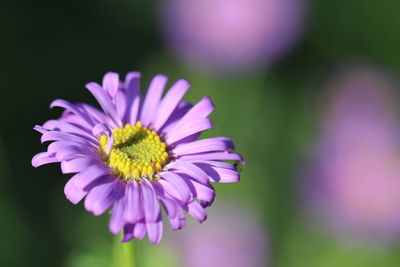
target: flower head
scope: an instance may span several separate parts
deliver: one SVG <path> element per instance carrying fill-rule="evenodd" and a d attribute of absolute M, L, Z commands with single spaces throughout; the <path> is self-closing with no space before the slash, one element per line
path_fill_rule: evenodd
<path fill-rule="evenodd" d="M 238 182 L 240 177 L 233 162 L 242 162 L 242 156 L 230 150 L 234 148 L 233 141 L 224 137 L 215 137 L 195 141 L 202 131 L 212 128 L 212 124 L 208 116 L 215 107 L 208 96 L 193 105 L 181 99 L 190 86 L 188 81 L 181 79 L 174 83 L 163 98 L 162 94 L 168 78 L 163 75 L 157 75 L 152 79 L 146 97 L 142 98 L 139 87 L 140 73 L 132 72 L 127 74 L 125 81 L 120 82 L 118 73 L 108 73 L 104 76 L 102 85 L 92 82 L 85 86 L 91 92 L 101 106 L 101 110 L 84 103 L 70 103 L 64 100 L 54 100 L 50 107 L 60 107 L 65 109 L 60 119 L 47 121 L 43 126 L 35 126 L 35 130 L 42 134 L 41 142 L 51 141 L 46 152 L 39 153 L 31 160 L 34 167 L 60 161 L 63 174 L 76 173 L 66 184 L 64 190 L 67 199 L 75 204 L 84 199 L 84 207 L 95 215 L 100 215 L 112 207 L 109 229 L 114 235 L 123 230 L 124 235 L 122 241 L 126 242 L 134 238 L 142 239 L 147 233 L 152 243 L 160 243 L 163 229 L 160 205 L 164 208 L 171 226 L 175 230 L 182 228 L 185 222 L 184 210 L 200 222 L 206 219 L 205 207 L 211 205 L 216 194 L 210 182 Z"/>

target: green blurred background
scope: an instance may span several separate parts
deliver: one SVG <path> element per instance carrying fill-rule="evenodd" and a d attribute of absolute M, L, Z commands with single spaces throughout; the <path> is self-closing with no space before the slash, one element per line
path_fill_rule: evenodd
<path fill-rule="evenodd" d="M 166 73 L 170 78 L 170 83 L 181 76 L 189 79 L 193 85 L 185 98 L 193 102 L 200 100 L 205 94 L 211 96 L 217 107 L 212 117 L 215 127 L 207 136 L 229 136 L 235 141 L 237 149 L 246 160 L 240 183 L 216 185 L 217 201 L 227 199 L 244 205 L 255 212 L 263 225 L 269 242 L 267 255 L 270 266 L 289 267 L 314 266 L 318 267 L 343 266 L 400 266 L 400 245 L 396 244 L 386 245 L 364 244 L 359 246 L 340 241 L 330 234 L 307 225 L 298 188 L 300 174 L 305 168 L 310 149 L 316 136 L 321 105 L 319 101 L 325 93 L 323 83 L 333 69 L 347 62 L 360 62 L 386 69 L 397 76 L 400 68 L 400 2 L 395 0 L 372 1 L 366 0 L 309 1 L 302 36 L 292 49 L 271 66 L 233 74 L 204 71 L 187 64 L 172 54 L 163 39 L 159 23 L 158 1 L 136 1 L 132 0 L 98 1 L 77 0 L 65 1 L 21 1 L 1 0 L 0 5 L 0 75 L 1 79 L 0 134 L 0 266 L 108 266 L 111 258 L 113 237 L 107 230 L 108 214 L 96 217 L 86 212 L 81 204 L 74 206 L 65 199 L 62 189 L 68 178 L 61 174 L 59 166 L 54 164 L 35 169 L 29 164 L 33 155 L 45 149 L 32 127 L 60 115 L 60 110 L 48 110 L 49 103 L 58 97 L 74 102 L 96 103 L 83 86 L 90 81 L 101 81 L 102 75 L 110 70 L 123 74 L 133 70 L 141 71 L 143 76 L 142 89 L 146 87 L 152 76 L 158 73 Z M 145 239 L 135 243 L 138 253 L 139 266 L 175 266 L 180 256 L 169 251 L 168 241 L 164 240 L 160 246 L 153 246 Z"/>

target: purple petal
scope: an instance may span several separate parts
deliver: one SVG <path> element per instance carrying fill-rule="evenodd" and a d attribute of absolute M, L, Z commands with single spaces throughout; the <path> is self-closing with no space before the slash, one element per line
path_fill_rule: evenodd
<path fill-rule="evenodd" d="M 164 190 L 170 195 L 179 199 L 184 203 L 188 202 L 191 198 L 190 194 L 190 190 L 188 186 L 178 174 L 171 172 L 167 172 L 163 173 L 160 173 L 160 176 L 164 179 L 160 179 L 158 182 L 162 185 Z"/>
<path fill-rule="evenodd" d="M 108 135 L 108 137 L 111 133 L 111 130 L 106 124 L 102 123 L 98 123 L 93 127 L 92 132 L 93 135 L 96 136 Z"/>
<path fill-rule="evenodd" d="M 153 125 L 156 130 L 159 130 L 165 123 L 169 118 L 175 109 L 190 86 L 190 83 L 184 79 L 180 79 L 174 84 L 162 100 L 157 111 L 157 115 Z"/>
<path fill-rule="evenodd" d="M 166 84 L 168 78 L 164 75 L 158 75 L 155 76 L 152 80 L 145 98 L 144 101 L 143 107 L 140 116 L 140 121 L 141 121 L 143 125 L 148 126 L 152 121 L 158 107 L 162 93 Z"/>
<path fill-rule="evenodd" d="M 104 75 L 102 83 L 102 87 L 108 92 L 110 96 L 114 98 L 115 97 L 118 90 L 119 84 L 119 76 L 117 73 L 111 72 L 109 72 Z"/>
<path fill-rule="evenodd" d="M 75 175 L 68 181 L 64 188 L 64 193 L 66 197 L 71 203 L 76 204 L 82 200 L 86 195 L 88 191 L 76 186 L 75 183 Z"/>
<path fill-rule="evenodd" d="M 124 226 L 124 235 L 122 240 L 120 241 L 123 242 L 127 242 L 134 238 L 141 239 L 145 236 L 146 232 L 147 232 L 146 225 L 144 222 L 139 222 L 135 224 L 128 224 Z"/>
<path fill-rule="evenodd" d="M 76 105 L 72 104 L 67 101 L 60 99 L 56 99 L 50 104 L 50 108 L 59 107 L 65 108 L 67 110 L 71 112 L 82 119 L 82 121 L 86 123 L 89 127 L 93 126 L 95 124 L 89 116 L 84 113 L 80 111 Z"/>
<path fill-rule="evenodd" d="M 168 168 L 177 170 L 186 173 L 201 183 L 206 184 L 209 182 L 208 175 L 200 168 L 194 164 L 186 161 L 178 160 L 168 166 Z"/>
<path fill-rule="evenodd" d="M 95 143 L 95 142 L 90 139 L 79 136 L 72 134 L 64 132 L 52 131 L 46 131 L 48 132 L 44 132 L 41 138 L 41 142 L 43 143 L 47 141 L 66 141 L 73 142 L 84 145 L 88 145 L 90 143 L 93 145 L 97 146 L 98 142 Z"/>
<path fill-rule="evenodd" d="M 176 202 L 170 198 L 165 197 L 161 197 L 160 200 L 165 210 L 168 217 L 173 218 L 177 215 L 178 209 L 179 208 Z"/>
<path fill-rule="evenodd" d="M 200 222 L 203 222 L 207 217 L 206 211 L 205 210 L 198 202 L 194 201 L 191 202 L 184 206 L 184 209 L 193 217 Z"/>
<path fill-rule="evenodd" d="M 195 164 L 201 166 L 199 165 L 204 164 L 209 165 L 214 167 L 223 168 L 227 169 L 236 170 L 236 169 L 235 165 L 230 163 L 221 161 L 203 160 L 191 160 L 191 162 Z"/>
<path fill-rule="evenodd" d="M 179 127 L 191 121 L 207 117 L 214 109 L 214 105 L 209 97 L 205 97 L 201 100 L 190 109 L 182 118 L 175 127 Z"/>
<path fill-rule="evenodd" d="M 123 227 L 125 222 L 124 219 L 124 215 L 125 203 L 123 199 L 124 198 L 122 198 L 117 201 L 116 201 L 112 210 L 112 212 L 109 225 L 109 229 L 111 233 L 116 234 L 120 232 Z"/>
<path fill-rule="evenodd" d="M 33 167 L 38 167 L 42 165 L 52 163 L 59 162 L 59 161 L 56 157 L 52 156 L 47 152 L 42 152 L 37 154 L 33 157 L 31 162 Z"/>
<path fill-rule="evenodd" d="M 236 170 L 223 168 L 216 167 L 212 165 L 208 164 L 200 163 L 194 163 L 199 167 L 203 170 L 203 171 L 207 173 L 211 182 L 226 183 L 239 182 L 240 178 L 239 174 Z"/>
<path fill-rule="evenodd" d="M 157 222 L 151 222 L 146 223 L 148 235 L 149 239 L 152 244 L 156 244 L 160 243 L 162 236 L 163 232 L 163 228 L 161 216 L 159 216 L 159 218 Z"/>
<path fill-rule="evenodd" d="M 89 152 L 81 149 L 81 148 L 74 146 L 66 146 L 57 152 L 56 157 L 61 161 L 68 160 L 72 159 L 76 157 L 85 155 L 85 153 L 85 152 Z M 86 154 L 86 155 L 90 155 L 88 154 Z"/>
<path fill-rule="evenodd" d="M 215 191 L 213 187 L 209 183 L 205 185 L 206 184 L 201 184 L 193 180 L 188 177 L 186 177 L 185 181 L 188 185 L 194 197 L 204 202 L 205 206 L 207 206 L 211 205 L 215 198 Z M 182 177 L 185 177 L 185 174 L 181 174 Z"/>
<path fill-rule="evenodd" d="M 126 197 L 125 199 L 126 203 L 125 220 L 130 223 L 135 223 L 139 221 L 144 218 L 143 210 L 142 208 L 141 191 L 139 190 L 139 186 L 136 181 L 132 181 L 127 183 L 126 193 Z"/>
<path fill-rule="evenodd" d="M 157 183 L 153 183 L 153 184 L 156 194 L 164 207 L 164 208 L 166 212 L 169 217 L 175 217 L 177 213 L 178 205 L 176 201 L 167 195 L 164 189 L 160 183 L 156 182 Z"/>
<path fill-rule="evenodd" d="M 134 124 L 137 120 L 139 113 L 140 100 L 141 96 L 140 91 L 140 80 L 141 74 L 138 72 L 131 72 L 126 75 L 124 86 L 126 89 L 127 109 L 125 113 L 125 121 Z"/>
<path fill-rule="evenodd" d="M 124 226 L 124 230 L 123 237 L 121 241 L 122 242 L 127 242 L 133 239 L 134 237 L 134 229 L 135 225 L 133 224 L 128 224 Z"/>
<path fill-rule="evenodd" d="M 109 117 L 101 111 L 98 109 L 90 105 L 83 103 L 77 103 L 78 107 L 86 114 L 89 116 L 94 123 L 94 124 L 101 123 L 106 123 L 109 119 Z"/>
<path fill-rule="evenodd" d="M 141 222 L 136 223 L 135 225 L 134 232 L 134 236 L 139 239 L 142 239 L 146 234 L 147 230 L 146 225 L 145 223 L 141 221 Z"/>
<path fill-rule="evenodd" d="M 168 136 L 166 140 L 168 144 L 172 144 L 184 138 L 196 133 L 212 128 L 212 123 L 210 119 L 206 118 L 202 118 L 192 121 L 191 121 L 179 127 L 175 127 L 173 131 L 171 131 L 169 136 Z"/>
<path fill-rule="evenodd" d="M 98 84 L 94 82 L 93 82 L 86 84 L 86 87 L 92 94 L 96 99 L 106 114 L 109 115 L 117 127 L 121 127 L 122 123 L 119 117 L 113 104 L 111 99 L 105 90 Z"/>
<path fill-rule="evenodd" d="M 47 131 L 48 133 L 48 130 L 43 128 L 43 127 L 39 125 L 35 125 L 33 128 L 33 129 L 42 134 L 46 133 Z"/>
<path fill-rule="evenodd" d="M 65 154 L 65 149 L 70 148 L 74 149 L 79 152 L 75 154 L 84 155 L 86 151 L 82 148 L 82 145 L 74 143 L 74 142 L 61 141 L 57 141 L 52 143 L 48 146 L 47 152 L 48 151 L 50 155 L 56 155 L 56 158 L 59 152 L 64 152 Z"/>
<path fill-rule="evenodd" d="M 185 224 L 185 217 L 183 212 L 182 209 L 179 208 L 175 217 L 171 218 L 169 216 L 169 221 L 172 229 L 174 230 L 178 230 L 183 228 Z"/>
<path fill-rule="evenodd" d="M 204 139 L 188 143 L 178 145 L 171 151 L 175 154 L 179 156 L 180 155 L 193 154 L 205 152 L 218 151 L 226 151 L 230 149 L 230 148 L 234 148 L 233 143 L 229 138 L 223 137 L 214 137 L 212 138 Z"/>
<path fill-rule="evenodd" d="M 126 94 L 123 90 L 119 90 L 116 94 L 115 99 L 115 104 L 118 117 L 122 118 L 123 122 L 123 124 L 127 122 L 126 118 L 125 120 L 125 115 L 127 108 L 127 99 Z"/>
<path fill-rule="evenodd" d="M 93 143 L 97 142 L 96 141 L 93 137 L 90 132 L 88 132 L 82 128 L 67 122 L 58 120 L 49 120 L 42 126 L 46 129 L 51 130 L 57 130 L 61 132 L 69 133 L 82 138 L 90 141 Z"/>
<path fill-rule="evenodd" d="M 125 184 L 118 179 L 111 177 L 106 181 L 90 190 L 90 191 L 85 199 L 85 203 L 84 203 L 86 210 L 90 211 L 96 216 L 98 216 L 105 212 L 116 200 L 118 200 L 123 192 Z"/>
<path fill-rule="evenodd" d="M 165 123 L 163 127 L 160 128 L 159 133 L 164 134 L 162 135 L 168 136 L 171 129 L 173 129 L 180 120 L 188 111 L 192 106 L 189 102 L 185 101 L 180 101 L 180 102 L 168 119 Z"/>
<path fill-rule="evenodd" d="M 151 183 L 151 182 L 144 178 L 141 182 L 140 186 L 142 191 L 143 209 L 144 209 L 145 220 L 147 223 L 151 222 L 155 222 L 159 219 L 160 213 L 160 209 L 154 189 Z"/>
<path fill-rule="evenodd" d="M 201 153 L 197 154 L 180 156 L 180 159 L 189 161 L 204 160 L 227 160 L 238 161 L 243 162 L 243 159 L 241 155 L 237 153 L 233 152 L 211 152 L 207 153 Z"/>
<path fill-rule="evenodd" d="M 63 174 L 74 173 L 80 172 L 83 171 L 88 168 L 95 163 L 95 159 L 94 161 L 91 157 L 79 157 L 66 161 L 62 161 L 61 164 L 61 169 Z"/>
<path fill-rule="evenodd" d="M 75 177 L 75 184 L 77 187 L 84 188 L 99 178 L 108 174 L 109 174 L 109 170 L 104 166 L 101 166 L 97 164 L 89 167 L 82 172 L 78 173 Z"/>

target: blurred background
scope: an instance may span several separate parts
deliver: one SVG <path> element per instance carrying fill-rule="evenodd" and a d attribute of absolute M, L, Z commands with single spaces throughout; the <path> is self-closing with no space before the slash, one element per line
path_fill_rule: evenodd
<path fill-rule="evenodd" d="M 215 204 L 209 208 L 209 218 L 201 225 L 189 219 L 186 227 L 178 232 L 167 231 L 160 246 L 150 245 L 147 239 L 135 242 L 138 266 L 196 267 L 200 266 L 273 267 L 400 266 L 400 112 L 399 84 L 400 58 L 400 1 L 346 0 L 326 1 L 308 0 L 123 0 L 21 1 L 1 0 L 0 5 L 0 213 L 0 266 L 109 266 L 113 260 L 112 242 L 114 238 L 108 231 L 108 214 L 95 218 L 80 205 L 74 206 L 65 199 L 63 189 L 68 177 L 61 175 L 59 166 L 54 164 L 35 169 L 29 164 L 33 155 L 45 149 L 32 127 L 60 115 L 60 110 L 48 110 L 52 99 L 61 98 L 74 102 L 96 103 L 84 87 L 88 81 L 100 81 L 106 71 L 115 71 L 123 75 L 132 69 L 143 73 L 142 91 L 154 74 L 163 73 L 170 77 L 170 83 L 181 76 L 189 79 L 193 86 L 185 98 L 195 103 L 205 95 L 211 96 L 217 107 L 212 117 L 215 127 L 204 136 L 230 136 L 246 160 L 240 183 L 216 185 L 217 197 Z"/>

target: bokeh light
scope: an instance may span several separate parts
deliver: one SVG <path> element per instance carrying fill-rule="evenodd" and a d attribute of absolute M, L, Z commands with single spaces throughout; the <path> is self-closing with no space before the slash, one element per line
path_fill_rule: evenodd
<path fill-rule="evenodd" d="M 311 201 L 326 218 L 329 225 L 346 235 L 351 234 L 353 238 L 374 241 L 395 241 L 400 232 L 400 124 L 396 117 L 397 113 L 393 100 L 397 97 L 394 91 L 393 79 L 382 71 L 376 68 L 360 65 L 347 66 L 335 75 L 328 87 L 328 99 L 323 104 L 323 113 L 320 138 L 317 144 L 317 157 L 314 163 L 315 176 L 311 183 Z"/>
<path fill-rule="evenodd" d="M 302 0 L 179 0 L 161 1 L 160 13 L 161 26 L 164 32 L 164 38 L 175 54 L 190 63 L 206 69 L 233 70 L 242 70 L 262 65 L 270 65 L 293 47 L 301 35 L 304 25 L 305 2 Z"/>

